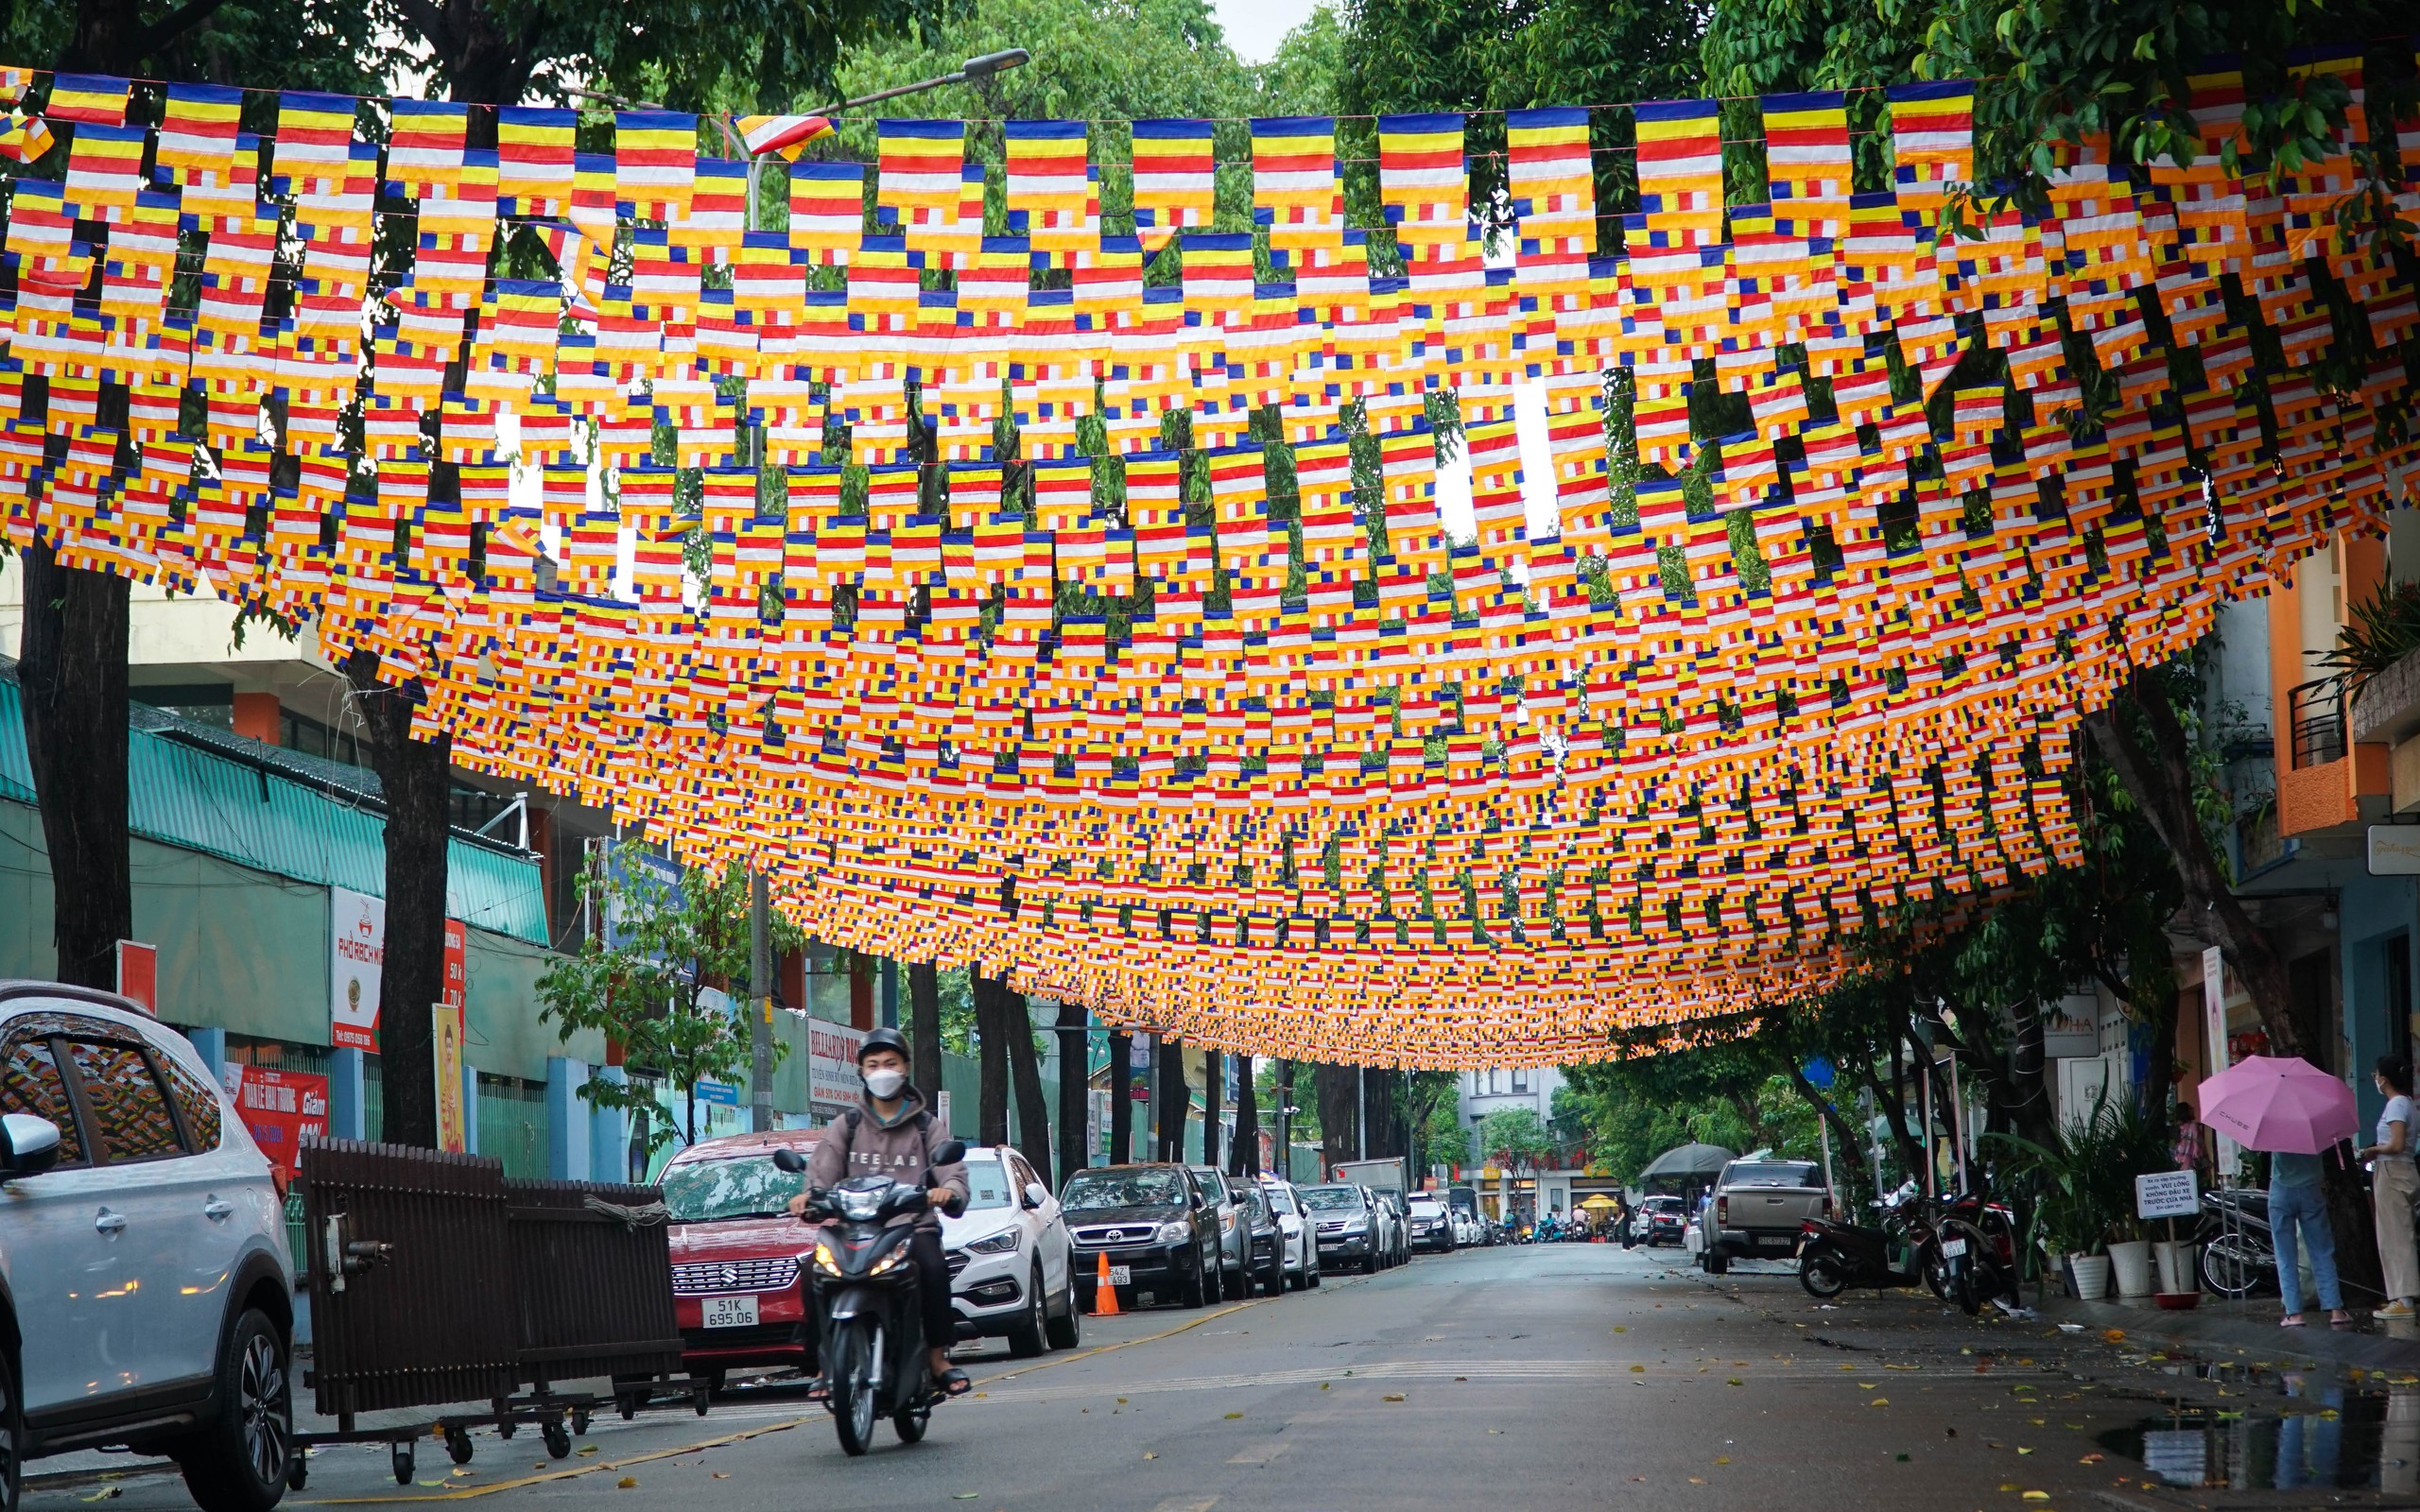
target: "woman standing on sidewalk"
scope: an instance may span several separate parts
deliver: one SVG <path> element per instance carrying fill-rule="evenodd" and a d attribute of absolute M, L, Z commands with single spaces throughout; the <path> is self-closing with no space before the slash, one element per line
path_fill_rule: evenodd
<path fill-rule="evenodd" d="M 2415 1167 L 2412 1135 L 2412 1071 L 2409 1060 L 2391 1056 L 2377 1058 L 2373 1078 L 2386 1100 L 2377 1129 L 2377 1143 L 2358 1152 L 2360 1158 L 2373 1160 L 2374 1216 L 2383 1276 L 2383 1289 L 2390 1301 L 2375 1314 L 2384 1319 L 2409 1319 L 2415 1316 L 2414 1301 L 2420 1301 L 2420 1254 L 2415 1254 L 2413 1199 L 2420 1187 L 2420 1167 Z"/>
<path fill-rule="evenodd" d="M 2354 1319 L 2343 1308 L 2332 1237 L 2321 1188 L 2321 1157 L 2282 1151 L 2270 1156 L 2269 1210 L 2285 1313 L 2280 1321 L 2282 1327 L 2302 1327 L 2303 1286 L 2297 1264 L 2298 1247 L 2307 1258 L 2321 1304 L 2328 1309 L 2331 1325 L 2349 1325 Z"/>

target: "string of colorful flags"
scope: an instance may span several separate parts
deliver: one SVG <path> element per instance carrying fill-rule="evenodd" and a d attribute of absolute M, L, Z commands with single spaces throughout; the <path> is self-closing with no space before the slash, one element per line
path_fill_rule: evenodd
<path fill-rule="evenodd" d="M 1841 94 L 1763 99 L 1765 199 L 1742 203 L 1711 99 L 1635 106 L 1635 208 L 1599 204 L 1587 109 L 1509 112 L 1501 192 L 1474 204 L 1463 116 L 1377 119 L 1379 228 L 1352 224 L 1330 119 L 1251 121 L 1251 231 L 1220 230 L 1214 122 L 1132 122 L 1132 213 L 1103 214 L 1099 144 L 1085 122 L 1009 121 L 996 167 L 969 155 L 966 122 L 882 120 L 873 164 L 801 159 L 829 122 L 619 112 L 607 152 L 572 111 L 279 94 L 271 133 L 247 131 L 245 91 L 0 69 L 9 180 L 0 377 L 0 529 L 78 565 L 241 601 L 313 629 L 324 655 L 369 649 L 468 766 L 579 794 L 701 861 L 745 858 L 819 937 L 890 956 L 977 961 L 1109 1015 L 1233 1051 L 1422 1066 L 1589 1058 L 1616 1033 L 1788 1002 L 1838 979 L 1844 941 L 1881 917 L 1958 912 L 2082 853 L 2063 788 L 2075 723 L 2132 668 L 2201 640 L 2219 604 L 2290 578 L 2297 559 L 2411 501 L 2413 291 L 2387 246 L 2347 233 L 2337 208 L 2368 188 L 2420 209 L 2420 123 L 2367 120 L 2357 53 L 2298 59 L 2352 90 L 2338 152 L 2290 174 L 2241 177 L 2241 76 L 2215 66 L 2191 84 L 2200 156 L 2128 168 L 2100 143 L 2064 146 L 2034 209 L 1973 192 L 1971 86 L 1927 82 L 1888 91 L 1889 183 L 1860 184 Z M 1542 395 L 1553 509 L 1536 519 L 1514 410 Z M 1472 473 L 1468 533 L 1440 514 L 1439 472 L 1462 452 Z M 553 276 L 502 277 L 526 232 Z"/>

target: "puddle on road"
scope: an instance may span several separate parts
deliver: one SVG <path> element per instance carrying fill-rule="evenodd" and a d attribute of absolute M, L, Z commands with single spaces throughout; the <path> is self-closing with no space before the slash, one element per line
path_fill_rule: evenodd
<path fill-rule="evenodd" d="M 2188 1412 L 2156 1417 L 2097 1435 L 2102 1449 L 2140 1461 L 2150 1472 L 2169 1486 L 2247 1489 L 2370 1489 L 2407 1494 L 2420 1493 L 2420 1388 L 2367 1389 L 2282 1372 L 2286 1400 L 2279 1408 L 2233 1414 Z"/>

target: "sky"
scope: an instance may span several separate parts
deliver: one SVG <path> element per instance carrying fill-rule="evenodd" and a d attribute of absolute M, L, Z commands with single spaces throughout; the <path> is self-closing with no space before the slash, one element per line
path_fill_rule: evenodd
<path fill-rule="evenodd" d="M 1308 19 L 1315 7 L 1314 0 L 1214 0 L 1213 8 L 1231 46 L 1242 60 L 1249 63 L 1268 62 L 1288 32 Z"/>

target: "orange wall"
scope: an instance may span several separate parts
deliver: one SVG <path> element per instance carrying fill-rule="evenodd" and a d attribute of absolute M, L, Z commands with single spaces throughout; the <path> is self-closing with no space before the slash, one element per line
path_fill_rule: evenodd
<path fill-rule="evenodd" d="M 278 696 L 273 693 L 234 693 L 233 696 L 233 728 L 236 733 L 272 746 L 280 744 L 281 727 L 281 711 Z"/>

